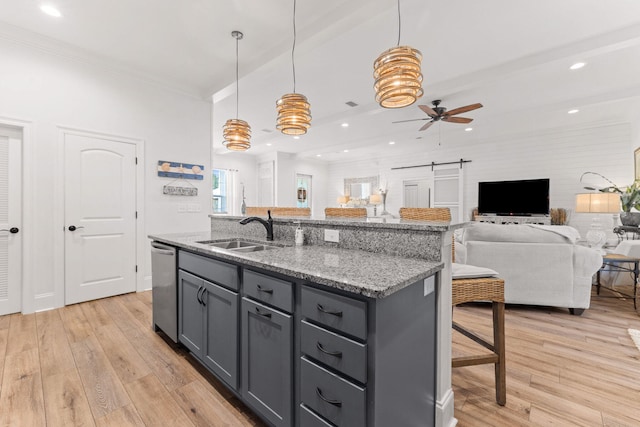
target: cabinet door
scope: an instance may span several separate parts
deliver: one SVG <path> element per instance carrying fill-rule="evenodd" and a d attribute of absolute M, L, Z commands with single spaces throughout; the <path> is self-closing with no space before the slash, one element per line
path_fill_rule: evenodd
<path fill-rule="evenodd" d="M 238 387 L 238 293 L 231 291 L 212 283 L 204 281 L 205 289 L 201 297 L 205 304 L 205 324 L 206 338 L 203 358 L 204 364 L 215 373 L 224 381 L 236 391 Z"/>
<path fill-rule="evenodd" d="M 292 357 L 292 317 L 246 298 L 242 298 L 242 394 L 247 403 L 260 413 L 276 427 L 292 426 L 292 372 L 293 368 Z"/>
<path fill-rule="evenodd" d="M 203 319 L 205 306 L 201 304 L 199 300 L 200 294 L 203 290 L 203 280 L 193 275 L 179 269 L 178 280 L 178 292 L 179 316 L 178 323 L 179 341 L 183 344 L 198 357 L 202 357 L 204 338 L 204 323 Z"/>

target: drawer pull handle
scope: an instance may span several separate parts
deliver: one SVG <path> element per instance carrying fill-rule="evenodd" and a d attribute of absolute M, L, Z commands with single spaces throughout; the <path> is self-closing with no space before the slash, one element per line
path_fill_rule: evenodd
<path fill-rule="evenodd" d="M 327 398 L 323 396 L 322 391 L 320 388 L 316 387 L 316 394 L 325 402 L 335 406 L 340 407 L 342 406 L 342 402 L 338 400 L 334 400 L 328 399 Z"/>
<path fill-rule="evenodd" d="M 322 312 L 328 314 L 333 315 L 338 317 L 342 317 L 343 313 L 342 311 L 332 311 L 325 309 L 322 305 L 318 303 L 317 305 L 317 309 Z"/>
<path fill-rule="evenodd" d="M 197 299 L 200 305 L 201 304 L 202 306 L 203 302 L 200 294 L 204 291 L 204 287 L 200 286 L 199 287 L 197 293 Z"/>
<path fill-rule="evenodd" d="M 263 288 L 260 284 L 257 284 L 257 289 L 260 293 L 261 292 L 269 294 L 273 294 L 274 291 L 271 289 L 267 289 Z"/>
<path fill-rule="evenodd" d="M 317 349 L 326 354 L 332 356 L 340 358 L 342 358 L 342 354 L 344 354 L 340 351 L 331 351 L 324 349 L 324 348 L 320 342 L 317 342 L 317 346 L 316 344 Z"/>
<path fill-rule="evenodd" d="M 271 313 L 264 313 L 260 311 L 258 307 L 255 307 L 255 310 L 257 314 L 266 318 L 271 318 Z"/>

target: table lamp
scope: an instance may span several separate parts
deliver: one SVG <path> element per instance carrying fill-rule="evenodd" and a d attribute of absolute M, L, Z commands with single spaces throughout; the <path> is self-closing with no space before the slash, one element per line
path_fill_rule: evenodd
<path fill-rule="evenodd" d="M 349 200 L 349 196 L 342 195 L 337 198 L 337 203 L 340 204 L 340 207 L 344 207 L 346 206 L 343 206 L 347 204 Z"/>
<path fill-rule="evenodd" d="M 608 213 L 616 213 L 620 212 L 620 196 L 616 193 L 601 192 L 599 193 L 585 193 L 576 195 L 576 212 L 581 213 L 591 213 L 595 214 Z M 603 229 L 598 215 L 594 215 L 592 221 L 590 228 L 586 234 L 586 239 L 589 246 L 603 253 L 602 247 L 606 241 L 606 233 Z"/>
<path fill-rule="evenodd" d="M 373 205 L 374 207 L 374 216 L 377 216 L 377 205 L 381 204 L 382 202 L 382 196 L 378 194 L 374 194 L 369 197 L 369 203 Z"/>

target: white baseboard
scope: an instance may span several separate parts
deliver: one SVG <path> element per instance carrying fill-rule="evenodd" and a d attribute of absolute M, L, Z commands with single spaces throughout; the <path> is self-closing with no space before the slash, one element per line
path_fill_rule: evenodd
<path fill-rule="evenodd" d="M 456 427 L 458 420 L 454 416 L 454 395 L 452 389 L 449 389 L 444 395 L 441 400 L 436 401 L 436 421 L 435 425 L 438 427 Z"/>

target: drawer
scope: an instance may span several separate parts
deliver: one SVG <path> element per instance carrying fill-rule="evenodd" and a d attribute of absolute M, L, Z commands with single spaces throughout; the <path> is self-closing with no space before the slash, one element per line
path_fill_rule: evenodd
<path fill-rule="evenodd" d="M 301 323 L 301 351 L 305 354 L 319 362 L 343 373 L 364 384 L 367 378 L 367 345 L 352 340 L 309 323 L 303 320 Z"/>
<path fill-rule="evenodd" d="M 283 310 L 290 313 L 293 312 L 293 298 L 292 283 L 284 280 L 279 279 L 249 270 L 245 269 L 244 274 L 243 286 L 244 294 L 258 300 Z"/>
<path fill-rule="evenodd" d="M 301 404 L 300 409 L 300 425 L 306 427 L 333 427 L 332 425 L 313 412 L 305 406 Z"/>
<path fill-rule="evenodd" d="M 179 268 L 190 272 L 209 281 L 229 288 L 237 291 L 239 288 L 239 275 L 237 266 L 202 256 L 180 250 L 178 258 Z"/>
<path fill-rule="evenodd" d="M 329 371 L 302 357 L 301 362 L 300 390 L 301 402 L 303 404 L 335 425 L 349 427 L 366 425 L 366 390 Z"/>
<path fill-rule="evenodd" d="M 305 317 L 321 324 L 361 339 L 366 340 L 367 335 L 366 312 L 366 304 L 365 302 L 305 286 L 303 286 L 301 293 L 301 314 Z"/>

